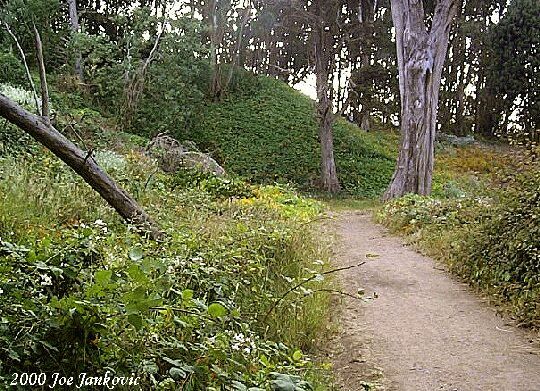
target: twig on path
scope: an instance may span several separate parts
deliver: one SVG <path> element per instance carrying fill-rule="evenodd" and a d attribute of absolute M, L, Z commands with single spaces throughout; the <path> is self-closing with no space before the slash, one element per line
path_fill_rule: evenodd
<path fill-rule="evenodd" d="M 341 271 L 348 270 L 354 268 L 359 267 L 365 264 L 367 262 L 360 262 L 362 263 L 342 267 L 334 269 L 319 273 L 314 274 L 308 278 L 305 279 L 289 289 L 280 297 L 276 300 L 270 308 L 265 315 L 263 319 L 263 323 L 266 323 L 267 318 L 276 307 L 284 300 L 287 295 L 309 282 L 312 281 L 320 276 L 325 275 L 332 274 Z"/>

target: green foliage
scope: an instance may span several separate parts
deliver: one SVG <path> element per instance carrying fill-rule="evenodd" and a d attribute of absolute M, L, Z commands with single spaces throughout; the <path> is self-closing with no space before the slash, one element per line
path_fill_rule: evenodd
<path fill-rule="evenodd" d="M 90 101 L 91 105 L 95 107 L 100 107 L 103 112 L 110 114 L 119 114 L 124 86 L 123 76 L 124 68 L 124 58 L 121 50 L 123 45 L 112 42 L 108 36 L 96 35 L 89 34 L 83 31 L 72 36 L 69 48 L 71 53 L 80 53 L 84 60 L 83 65 L 86 89 L 82 91 L 86 99 Z M 73 89 L 77 91 L 81 88 L 78 84 L 74 84 Z"/>
<path fill-rule="evenodd" d="M 63 19 L 59 0 L 4 0 L 0 12 L 0 21 L 6 22 L 22 47 L 30 64 L 34 64 L 35 54 L 35 46 L 33 26 L 35 25 L 39 32 L 42 39 L 44 59 L 47 66 L 53 68 L 63 65 L 63 54 L 61 49 L 66 38 L 67 34 L 67 25 L 62 25 L 58 22 Z M 0 46 L 5 46 L 16 48 L 15 44 L 10 36 L 4 32 L 4 26 L 3 25 L 0 34 Z"/>
<path fill-rule="evenodd" d="M 248 198 L 254 195 L 252 188 L 248 183 L 238 178 L 229 177 L 225 178 L 217 176 L 211 173 L 205 173 L 199 170 L 193 169 L 182 169 L 175 172 L 172 182 L 173 189 L 178 187 L 185 188 L 197 188 L 208 193 L 213 197 L 218 199 L 237 198 Z"/>
<path fill-rule="evenodd" d="M 293 286 L 324 269 L 325 248 L 307 223 L 318 216 L 320 205 L 283 188 L 240 186 L 241 180 L 194 176 L 191 181 L 184 172 L 181 187 L 176 177 L 154 172 L 155 163 L 134 150 L 125 156 L 103 151 L 99 157 L 162 225 L 168 237 L 160 243 L 144 239 L 123 224 L 113 212 L 79 179 L 48 153 L 39 154 L 31 163 L 19 155 L 18 161 L 6 157 L 0 160 L 0 362 L 0 384 L 12 380 L 12 373 L 37 371 L 99 374 L 109 367 L 119 374 L 139 376 L 143 389 L 160 389 L 215 390 L 234 385 L 235 389 L 270 390 L 280 385 L 300 390 L 311 389 L 305 378 L 316 366 L 308 356 L 328 310 L 328 298 L 316 292 L 327 283 L 318 279 L 289 294 L 274 310 L 274 303 Z"/>
<path fill-rule="evenodd" d="M 138 134 L 146 136 L 152 136 L 162 132 L 176 133 L 180 129 L 188 128 L 195 121 L 197 112 L 202 104 L 207 86 L 207 76 L 209 72 L 208 63 L 200 57 L 205 56 L 206 50 L 201 43 L 201 26 L 199 21 L 185 17 L 170 21 L 172 32 L 164 35 L 159 46 L 159 57 L 150 65 L 145 88 L 131 129 Z M 136 64 L 132 64 L 132 73 L 136 71 Z"/>
<path fill-rule="evenodd" d="M 487 192 L 484 188 L 482 196 L 462 193 L 455 197 L 447 196 L 442 199 L 408 195 L 384 205 L 377 215 L 378 220 L 390 227 L 405 234 L 424 251 L 444 261 L 454 273 L 503 302 L 523 324 L 540 327 L 540 314 L 538 303 L 540 296 L 540 230 L 540 172 L 538 163 L 530 163 L 513 172 L 508 179 L 499 173 L 498 180 L 505 183 L 505 187 Z"/>
<path fill-rule="evenodd" d="M 20 60 L 13 52 L 9 51 L 4 51 L 0 48 L 0 68 L 2 69 L 2 73 L 0 73 L 0 84 L 10 84 L 16 86 L 24 86 L 27 84 L 27 80 L 23 66 Z"/>
<path fill-rule="evenodd" d="M 263 77 L 256 77 L 246 73 L 244 83 L 249 82 L 250 87 L 242 87 L 244 91 L 230 94 L 223 102 L 207 103 L 201 113 L 201 118 L 189 129 L 176 129 L 175 138 L 193 140 L 219 160 L 227 169 L 255 181 L 266 183 L 277 181 L 294 183 L 305 189 L 314 187 L 319 179 L 320 155 L 313 101 L 279 81 Z M 366 133 L 340 119 L 334 127 L 335 137 L 335 153 L 339 176 L 345 190 L 350 194 L 362 196 L 376 196 L 381 194 L 390 179 L 394 165 L 396 135 L 384 133 Z"/>
<path fill-rule="evenodd" d="M 473 237 L 469 250 L 470 261 L 462 265 L 456 265 L 458 272 L 481 287 L 494 290 L 503 300 L 511 302 L 517 315 L 525 324 L 540 326 L 540 310 L 538 306 L 540 296 L 540 166 L 537 164 L 518 175 L 516 182 L 501 195 L 501 203 L 482 222 L 479 233 Z"/>
<path fill-rule="evenodd" d="M 4 120 L 0 129 L 0 157 L 4 155 L 20 153 L 21 154 L 30 154 L 34 153 L 38 150 L 37 143 L 26 133 L 11 124 L 6 120 Z M 14 87 L 9 84 L 4 84 L 0 83 L 0 92 L 28 110 L 35 112 L 36 110 L 36 102 L 32 93 L 19 87 Z"/>

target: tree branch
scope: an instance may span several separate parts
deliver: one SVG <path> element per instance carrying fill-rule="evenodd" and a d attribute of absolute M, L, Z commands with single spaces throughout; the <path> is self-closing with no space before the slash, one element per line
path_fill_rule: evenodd
<path fill-rule="evenodd" d="M 8 24 L 4 21 L 4 25 L 8 33 L 14 41 L 20 53 L 25 69 L 27 77 L 31 86 L 36 107 L 36 113 L 40 114 L 39 101 L 37 95 L 35 86 L 27 64 L 26 57 L 22 48 L 19 43 L 17 38 L 11 30 Z"/>
<path fill-rule="evenodd" d="M 50 117 L 49 100 L 48 87 L 46 77 L 46 73 L 43 56 L 43 51 L 41 38 L 39 33 L 34 23 L 33 27 L 35 38 L 35 42 L 37 62 L 39 69 L 42 102 L 41 109 L 41 114 L 44 121 L 47 125 L 50 125 Z"/>
<path fill-rule="evenodd" d="M 84 152 L 51 125 L 44 122 L 42 118 L 29 112 L 0 93 L 0 115 L 26 132 L 46 147 L 70 167 L 87 183 L 107 201 L 117 212 L 121 216 L 127 221 L 134 224 L 145 232 L 149 233 L 152 238 L 157 239 L 163 236 L 157 225 L 127 192 L 123 189 L 104 171 L 97 164 L 90 154 Z"/>
<path fill-rule="evenodd" d="M 271 313 L 279 304 L 282 301 L 291 293 L 302 286 L 315 279 L 319 276 L 331 274 L 341 271 L 348 270 L 354 268 L 359 267 L 365 264 L 365 262 L 360 262 L 362 263 L 342 267 L 315 274 L 307 278 L 295 285 L 289 289 L 280 297 L 276 300 L 267 312 L 263 319 L 263 323 L 265 323 L 268 317 Z"/>

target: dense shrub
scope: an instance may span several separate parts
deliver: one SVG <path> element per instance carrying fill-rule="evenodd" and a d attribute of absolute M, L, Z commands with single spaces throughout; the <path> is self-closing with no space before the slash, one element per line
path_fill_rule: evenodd
<path fill-rule="evenodd" d="M 525 322 L 540 325 L 540 164 L 529 171 L 520 175 L 516 181 L 502 194 L 500 203 L 482 223 L 478 234 L 473 236 L 468 250 L 469 258 L 458 270 L 463 275 L 480 286 L 490 289 L 494 289 L 503 299 L 511 302 L 518 316 Z"/>
<path fill-rule="evenodd" d="M 226 199 L 235 197 L 238 198 L 248 198 L 254 195 L 252 187 L 247 183 L 239 178 L 229 177 L 220 177 L 211 173 L 207 173 L 194 169 L 181 169 L 174 173 L 172 184 L 173 189 L 179 188 L 197 188 L 209 193 L 212 197 Z"/>
<path fill-rule="evenodd" d="M 0 74 L 0 84 L 4 83 L 13 85 L 18 86 L 26 86 L 28 83 L 23 66 L 20 60 L 10 51 L 5 51 L 0 48 L 0 67 L 2 68 L 2 72 Z"/>
<path fill-rule="evenodd" d="M 11 381 L 14 372 L 58 372 L 76 376 L 82 371 L 96 376 L 109 369 L 120 375 L 134 374 L 140 377 L 143 389 L 215 390 L 230 387 L 237 389 L 288 389 L 293 384 L 304 390 L 311 389 L 304 379 L 316 369 L 308 354 L 323 325 L 327 303 L 325 296 L 316 293 L 323 277 L 287 294 L 291 287 L 324 269 L 324 245 L 314 237 L 308 222 L 322 210 L 317 202 L 306 200 L 286 188 L 249 186 L 238 179 L 230 181 L 207 176 L 188 179 L 187 171 L 174 177 L 155 172 L 156 164 L 136 151 L 123 156 L 107 151 L 98 153 L 98 158 L 141 202 L 167 232 L 167 238 L 160 243 L 146 240 L 124 225 L 103 201 L 51 155 L 46 152 L 30 163 L 21 157 L 0 159 L 0 359 L 0 384 Z M 272 310 L 279 298 L 285 299 Z"/>

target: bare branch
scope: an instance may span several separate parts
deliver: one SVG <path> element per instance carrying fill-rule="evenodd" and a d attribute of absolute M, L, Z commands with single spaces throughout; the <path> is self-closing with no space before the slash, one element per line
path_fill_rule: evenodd
<path fill-rule="evenodd" d="M 26 73 L 28 79 L 31 86 L 35 102 L 36 108 L 36 113 L 40 114 L 39 101 L 37 95 L 35 86 L 27 64 L 26 57 L 22 48 L 19 43 L 17 38 L 11 30 L 8 24 L 4 21 L 4 25 L 8 33 L 14 41 L 19 51 L 22 58 Z"/>
<path fill-rule="evenodd" d="M 267 312 L 263 319 L 263 323 L 265 323 L 268 317 L 271 313 L 279 304 L 282 301 L 291 293 L 309 282 L 314 280 L 320 276 L 332 274 L 337 272 L 359 267 L 365 264 L 365 262 L 360 262 L 362 263 L 350 265 L 338 268 L 315 274 L 303 280 L 289 289 L 280 297 L 276 300 Z"/>
<path fill-rule="evenodd" d="M 43 56 L 43 52 L 41 38 L 39 33 L 34 23 L 33 29 L 35 37 L 35 41 L 37 62 L 39 69 L 40 80 L 41 88 L 41 95 L 42 99 L 41 114 L 43 119 L 46 124 L 50 125 L 50 117 L 49 100 L 48 87 L 46 77 L 46 73 Z"/>

